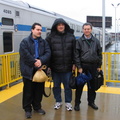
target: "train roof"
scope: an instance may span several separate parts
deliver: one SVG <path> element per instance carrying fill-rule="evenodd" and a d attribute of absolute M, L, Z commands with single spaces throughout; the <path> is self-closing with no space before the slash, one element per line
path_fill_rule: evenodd
<path fill-rule="evenodd" d="M 42 8 L 31 5 L 28 3 L 21 0 L 0 0 L 1 3 L 7 4 L 13 6 L 14 5 L 16 7 L 20 7 L 28 9 L 35 10 L 45 13 L 55 16 L 59 18 L 61 17 L 66 19 L 70 21 L 73 21 L 82 25 L 84 23 L 81 22 L 68 17 L 55 12 L 53 12 L 46 10 Z"/>
<path fill-rule="evenodd" d="M 23 7 L 29 8 L 29 4 L 20 0 L 0 0 L 0 2 L 8 4 L 12 4 Z"/>
<path fill-rule="evenodd" d="M 56 15 L 56 13 L 55 12 L 51 12 L 41 8 L 36 7 L 36 6 L 31 5 L 28 3 L 21 0 L 0 0 L 0 2 L 5 3 L 11 5 L 19 6 L 20 7 L 26 8 L 30 9 L 28 8 L 35 10 L 41 11 L 49 14 Z"/>
<path fill-rule="evenodd" d="M 58 13 L 56 13 L 56 16 L 67 19 L 70 21 L 73 21 L 82 25 L 83 25 L 83 23 L 72 18 L 62 15 Z"/>

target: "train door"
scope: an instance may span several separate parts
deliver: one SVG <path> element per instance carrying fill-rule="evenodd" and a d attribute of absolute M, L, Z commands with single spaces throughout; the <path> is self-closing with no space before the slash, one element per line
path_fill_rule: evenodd
<path fill-rule="evenodd" d="M 12 33 L 13 35 L 12 31 L 8 32 L 4 31 L 6 32 L 3 32 L 3 51 L 4 53 L 8 52 L 12 52 L 13 50 L 13 45 L 12 40 L 13 42 L 13 38 L 12 35 L 13 37 Z"/>

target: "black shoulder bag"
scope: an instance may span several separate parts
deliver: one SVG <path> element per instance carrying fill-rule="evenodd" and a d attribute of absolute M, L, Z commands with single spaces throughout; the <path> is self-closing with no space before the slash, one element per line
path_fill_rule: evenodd
<path fill-rule="evenodd" d="M 95 84 L 94 89 L 97 90 L 103 85 L 104 80 L 103 71 L 101 70 L 100 72 L 96 71 L 95 82 Z"/>
<path fill-rule="evenodd" d="M 74 71 L 71 75 L 69 82 L 69 87 L 72 89 L 76 89 L 77 85 L 76 76 L 75 78 L 75 73 Z"/>

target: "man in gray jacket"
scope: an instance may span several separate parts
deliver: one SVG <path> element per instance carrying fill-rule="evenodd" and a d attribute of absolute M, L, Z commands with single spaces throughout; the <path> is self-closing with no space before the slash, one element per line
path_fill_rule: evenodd
<path fill-rule="evenodd" d="M 88 99 L 88 105 L 92 107 L 93 109 L 97 110 L 98 108 L 95 104 L 96 93 L 94 88 L 95 82 L 94 83 L 95 79 L 94 79 L 97 69 L 99 72 L 102 64 L 102 53 L 100 45 L 100 41 L 95 37 L 92 34 L 92 25 L 89 23 L 84 23 L 82 29 L 83 29 L 83 33 L 82 37 L 77 40 L 76 43 L 76 55 L 75 59 L 76 61 L 76 65 L 78 69 L 78 72 L 81 73 L 87 73 L 89 70 L 90 74 L 91 72 L 92 78 L 90 81 L 90 85 L 88 84 L 87 83 L 88 89 L 88 96 L 87 101 Z M 77 111 L 79 111 L 80 107 L 79 105 L 81 102 L 81 97 L 83 89 L 83 88 L 85 84 L 77 86 L 77 88 L 75 94 L 75 104 L 74 109 Z"/>

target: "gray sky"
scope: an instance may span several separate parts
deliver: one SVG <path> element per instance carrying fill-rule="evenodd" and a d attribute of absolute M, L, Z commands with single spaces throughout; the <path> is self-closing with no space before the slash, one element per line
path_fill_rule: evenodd
<path fill-rule="evenodd" d="M 102 16 L 102 0 L 21 0 L 24 1 L 28 3 L 37 7 L 42 8 L 46 10 L 52 11 L 58 13 L 59 13 L 66 16 L 79 21 L 84 23 L 85 21 L 86 23 L 86 16 Z M 115 6 L 116 8 L 116 30 L 119 31 L 120 31 L 120 4 L 117 8 L 117 4 L 120 3 L 120 0 L 105 0 L 105 8 L 106 10 L 105 15 L 109 17 L 112 17 L 112 29 L 107 30 L 109 31 L 113 31 L 114 33 L 115 29 L 114 27 L 115 25 Z M 110 4 L 114 4 L 114 8 L 112 5 Z"/>

